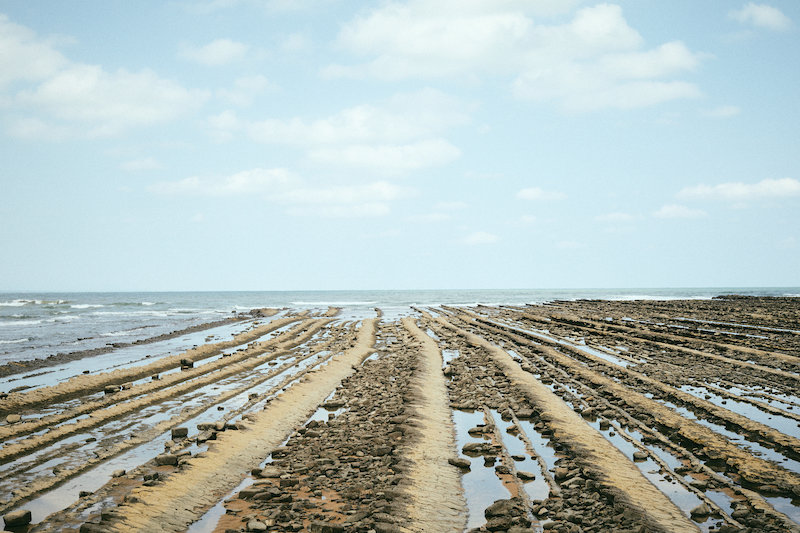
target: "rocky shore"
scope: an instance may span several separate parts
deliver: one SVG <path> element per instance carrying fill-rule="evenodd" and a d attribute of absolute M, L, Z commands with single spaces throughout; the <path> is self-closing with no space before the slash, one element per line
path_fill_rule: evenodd
<path fill-rule="evenodd" d="M 333 310 L 322 317 L 295 313 L 262 324 L 225 343 L 212 344 L 119 373 L 78 376 L 62 384 L 9 394 L 0 403 L 6 422 L 0 425 L 0 510 L 10 531 L 186 531 L 223 533 L 257 531 L 361 532 L 484 531 L 589 533 L 698 531 L 720 533 L 799 532 L 800 516 L 800 300 L 726 296 L 709 301 L 568 301 L 542 305 L 420 309 L 404 320 L 340 320 Z M 56 509 L 43 501 L 56 492 L 66 500 Z"/>

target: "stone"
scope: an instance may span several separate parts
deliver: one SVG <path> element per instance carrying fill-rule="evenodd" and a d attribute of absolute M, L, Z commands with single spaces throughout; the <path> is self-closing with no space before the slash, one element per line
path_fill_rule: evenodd
<path fill-rule="evenodd" d="M 344 533 L 345 530 L 343 525 L 339 524 L 328 523 L 322 522 L 312 522 L 309 529 L 311 533 Z"/>
<path fill-rule="evenodd" d="M 247 523 L 247 532 L 263 532 L 267 531 L 268 527 L 266 524 L 258 520 L 252 520 Z"/>
<path fill-rule="evenodd" d="M 164 453 L 166 454 L 161 454 L 155 457 L 155 461 L 157 465 L 178 465 L 178 458 L 175 454 Z"/>
<path fill-rule="evenodd" d="M 171 432 L 171 436 L 174 440 L 186 438 L 188 435 L 188 427 L 175 427 L 177 428 L 172 428 Z"/>
<path fill-rule="evenodd" d="M 633 460 L 636 461 L 643 461 L 647 460 L 648 456 L 645 452 L 641 451 L 635 451 L 633 454 Z"/>
<path fill-rule="evenodd" d="M 112 472 L 112 478 L 116 478 L 124 476 L 126 473 L 127 472 L 123 469 L 119 469 Z"/>
<path fill-rule="evenodd" d="M 8 424 L 12 424 L 17 423 L 21 421 L 21 416 L 18 414 L 10 414 L 6 416 L 6 421 Z"/>
<path fill-rule="evenodd" d="M 510 468 L 508 466 L 500 464 L 501 465 L 497 465 L 494 467 L 496 472 L 500 474 L 510 474 L 511 472 Z"/>
<path fill-rule="evenodd" d="M 107 394 L 112 394 L 118 392 L 120 389 L 120 387 L 116 385 L 106 385 L 104 389 L 104 393 Z"/>
<path fill-rule="evenodd" d="M 699 517 L 704 516 L 708 516 L 711 512 L 707 504 L 703 503 L 690 511 L 691 516 L 697 516 Z"/>
<path fill-rule="evenodd" d="M 373 455 L 378 456 L 384 456 L 390 454 L 392 450 L 390 446 L 382 446 L 375 448 Z"/>
<path fill-rule="evenodd" d="M 512 517 L 508 516 L 499 516 L 491 518 L 487 521 L 486 525 L 486 529 L 490 531 L 506 531 L 513 525 L 513 521 Z"/>
<path fill-rule="evenodd" d="M 507 499 L 502 499 L 496 501 L 485 510 L 484 514 L 487 519 L 497 516 L 505 516 L 513 513 L 517 505 L 513 500 Z"/>
<path fill-rule="evenodd" d="M 17 527 L 24 526 L 30 523 L 32 518 L 31 511 L 24 509 L 17 509 L 2 516 L 6 527 Z"/>
<path fill-rule="evenodd" d="M 196 440 L 199 443 L 203 443 L 209 440 L 216 440 L 216 432 L 207 430 L 201 432 L 197 435 Z"/>
<path fill-rule="evenodd" d="M 454 466 L 463 470 L 471 470 L 471 463 L 469 460 L 462 458 L 449 458 L 448 463 Z"/>
<path fill-rule="evenodd" d="M 532 480 L 536 479 L 536 478 L 535 474 L 527 471 L 518 470 L 517 473 L 517 477 L 522 480 Z"/>
<path fill-rule="evenodd" d="M 555 480 L 560 481 L 566 479 L 569 475 L 569 470 L 566 468 L 562 467 L 558 467 L 555 469 L 554 476 Z"/>

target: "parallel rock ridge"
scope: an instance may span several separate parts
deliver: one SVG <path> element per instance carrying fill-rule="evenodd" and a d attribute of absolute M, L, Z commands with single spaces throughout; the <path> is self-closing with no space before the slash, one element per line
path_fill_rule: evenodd
<path fill-rule="evenodd" d="M 463 531 L 564 532 L 800 532 L 800 302 L 797 298 L 721 298 L 705 301 L 573 301 L 524 306 L 441 307 L 415 310 L 403 319 L 340 320 L 333 309 L 324 315 L 296 312 L 259 323 L 228 341 L 206 344 L 180 354 L 0 397 L 4 423 L 0 425 L 0 507 L 6 528 L 22 531 L 158 531 L 459 532 Z M 57 498 L 75 503 L 53 507 Z"/>

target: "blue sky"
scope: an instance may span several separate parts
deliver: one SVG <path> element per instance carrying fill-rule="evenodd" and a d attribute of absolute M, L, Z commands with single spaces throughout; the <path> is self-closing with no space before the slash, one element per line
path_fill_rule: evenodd
<path fill-rule="evenodd" d="M 752 286 L 800 286 L 800 3 L 793 0 L 758 2 L 713 1 L 443 0 L 360 2 L 333 0 L 227 0 L 126 2 L 105 0 L 78 2 L 0 2 L 0 290 L 223 290 Z"/>

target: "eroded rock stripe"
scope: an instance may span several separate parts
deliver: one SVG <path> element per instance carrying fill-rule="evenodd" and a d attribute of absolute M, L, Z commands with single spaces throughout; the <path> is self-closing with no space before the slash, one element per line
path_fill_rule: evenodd
<path fill-rule="evenodd" d="M 118 385 L 142 379 L 181 366 L 181 359 L 187 359 L 194 362 L 211 357 L 228 348 L 247 343 L 289 324 L 302 319 L 302 317 L 288 317 L 275 320 L 263 325 L 236 335 L 232 340 L 208 344 L 187 350 L 180 354 L 161 358 L 149 364 L 120 369 L 95 375 L 79 375 L 59 384 L 27 391 L 12 393 L 0 401 L 0 416 L 18 411 L 103 391 L 107 385 Z M 0 436 L 6 437 L 7 427 L 1 427 Z"/>
<path fill-rule="evenodd" d="M 442 532 L 463 531 L 466 524 L 466 505 L 463 499 L 458 469 L 447 462 L 455 455 L 454 429 L 449 404 L 446 384 L 442 370 L 442 355 L 436 343 L 417 326 L 412 318 L 404 318 L 402 324 L 420 345 L 420 366 L 415 385 L 418 391 L 415 419 L 419 430 L 418 439 L 406 454 L 413 465 L 408 477 L 410 485 L 407 489 L 409 505 L 408 510 L 410 521 L 407 526 L 410 531 L 421 532 L 433 531 Z"/>
<path fill-rule="evenodd" d="M 341 380 L 353 372 L 353 367 L 367 357 L 374 342 L 376 320 L 365 320 L 360 328 L 355 345 L 330 361 L 324 368 L 312 373 L 289 389 L 254 416 L 251 428 L 233 436 L 223 434 L 221 439 L 209 451 L 207 457 L 191 460 L 190 467 L 157 486 L 137 489 L 124 509 L 124 516 L 103 525 L 109 531 L 129 532 L 136 531 L 144 533 L 163 531 L 175 532 L 182 531 L 240 482 L 244 474 L 257 466 L 297 426 L 301 425 Z"/>
<path fill-rule="evenodd" d="M 443 325 L 456 331 L 465 338 L 468 343 L 487 351 L 509 379 L 521 386 L 530 400 L 535 406 L 548 414 L 550 424 L 561 439 L 570 441 L 575 449 L 579 449 L 583 467 L 596 473 L 599 481 L 606 489 L 614 494 L 616 500 L 622 502 L 642 517 L 652 530 L 666 533 L 679 531 L 686 532 L 699 530 L 669 499 L 649 482 L 632 462 L 587 423 L 557 396 L 532 376 L 523 370 L 505 351 L 482 338 L 440 319 Z"/>

